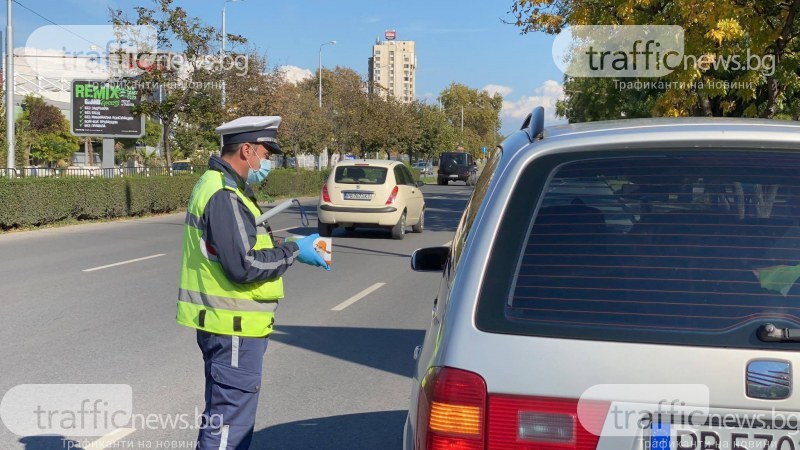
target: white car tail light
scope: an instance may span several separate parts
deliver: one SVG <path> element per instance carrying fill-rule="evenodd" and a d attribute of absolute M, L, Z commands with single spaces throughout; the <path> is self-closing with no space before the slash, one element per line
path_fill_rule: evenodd
<path fill-rule="evenodd" d="M 515 449 L 566 450 L 570 449 L 591 450 L 596 449 L 600 433 L 610 406 L 608 402 L 589 402 L 585 400 L 580 402 L 581 413 L 579 421 L 578 408 L 579 400 L 501 395 L 491 395 L 489 401 L 488 436 L 488 449 Z"/>

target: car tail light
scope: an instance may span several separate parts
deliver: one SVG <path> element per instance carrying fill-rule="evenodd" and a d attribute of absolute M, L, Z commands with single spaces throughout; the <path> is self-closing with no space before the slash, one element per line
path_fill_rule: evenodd
<path fill-rule="evenodd" d="M 322 198 L 324 202 L 331 202 L 331 199 L 328 191 L 327 184 L 323 184 L 322 191 Z"/>
<path fill-rule="evenodd" d="M 591 450 L 596 449 L 599 438 L 610 404 L 606 402 L 580 401 L 580 414 L 578 400 L 497 395 L 492 395 L 489 400 L 488 437 L 488 449 L 513 449 L 564 450 L 570 449 Z"/>
<path fill-rule="evenodd" d="M 391 192 L 391 193 L 385 204 L 389 205 L 393 204 L 399 191 L 399 190 L 398 186 L 395 186 Z"/>
<path fill-rule="evenodd" d="M 429 370 L 423 380 L 419 396 L 417 415 L 417 439 L 415 445 L 416 450 L 483 450 L 485 445 L 486 384 L 480 376 L 474 373 L 446 367 L 434 367 Z"/>

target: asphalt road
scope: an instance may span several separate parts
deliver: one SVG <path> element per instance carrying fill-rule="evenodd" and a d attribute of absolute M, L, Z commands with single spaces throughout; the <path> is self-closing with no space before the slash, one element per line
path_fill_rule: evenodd
<path fill-rule="evenodd" d="M 174 324 L 182 230 L 183 213 L 149 218 L 0 235 L 0 394 L 22 384 L 45 384 L 42 393 L 56 384 L 129 384 L 133 394 L 133 414 L 140 420 L 101 441 L 99 436 L 18 436 L 0 425 L 0 449 L 193 448 L 197 431 L 190 426 L 163 425 L 170 418 L 187 417 L 193 422 L 196 409 L 203 409 L 203 365 L 193 330 Z M 413 348 L 423 340 L 440 274 L 412 273 L 408 258 L 415 248 L 448 244 L 472 189 L 461 184 L 449 186 L 426 185 L 426 230 L 421 234 L 409 233 L 403 241 L 393 241 L 383 230 L 334 231 L 333 271 L 296 264 L 285 275 L 286 295 L 277 313 L 276 328 L 268 347 L 252 449 L 399 449 L 409 396 Z M 304 202 L 313 228 L 300 228 L 297 210 L 289 210 L 270 220 L 276 235 L 309 234 L 316 231 L 315 202 Z"/>

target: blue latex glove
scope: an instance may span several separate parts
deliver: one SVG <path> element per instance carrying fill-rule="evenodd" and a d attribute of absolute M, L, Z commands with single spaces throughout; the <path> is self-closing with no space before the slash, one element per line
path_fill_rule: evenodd
<path fill-rule="evenodd" d="M 315 240 L 319 238 L 319 234 L 313 234 L 295 241 L 299 248 L 299 254 L 297 258 L 299 262 L 313 266 L 323 267 L 327 270 L 331 269 L 317 252 L 313 245 Z"/>

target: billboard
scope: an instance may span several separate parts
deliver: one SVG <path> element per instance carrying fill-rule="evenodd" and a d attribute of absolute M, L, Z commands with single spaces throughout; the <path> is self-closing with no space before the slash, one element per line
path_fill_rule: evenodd
<path fill-rule="evenodd" d="M 385 39 L 388 40 L 395 40 L 396 36 L 396 31 L 394 30 L 386 30 L 385 33 Z"/>
<path fill-rule="evenodd" d="M 73 135 L 118 138 L 136 138 L 144 136 L 144 116 L 133 114 L 133 108 L 139 105 L 141 100 L 141 93 L 137 87 L 123 83 L 93 80 L 74 80 L 72 84 L 71 101 L 71 130 Z"/>

